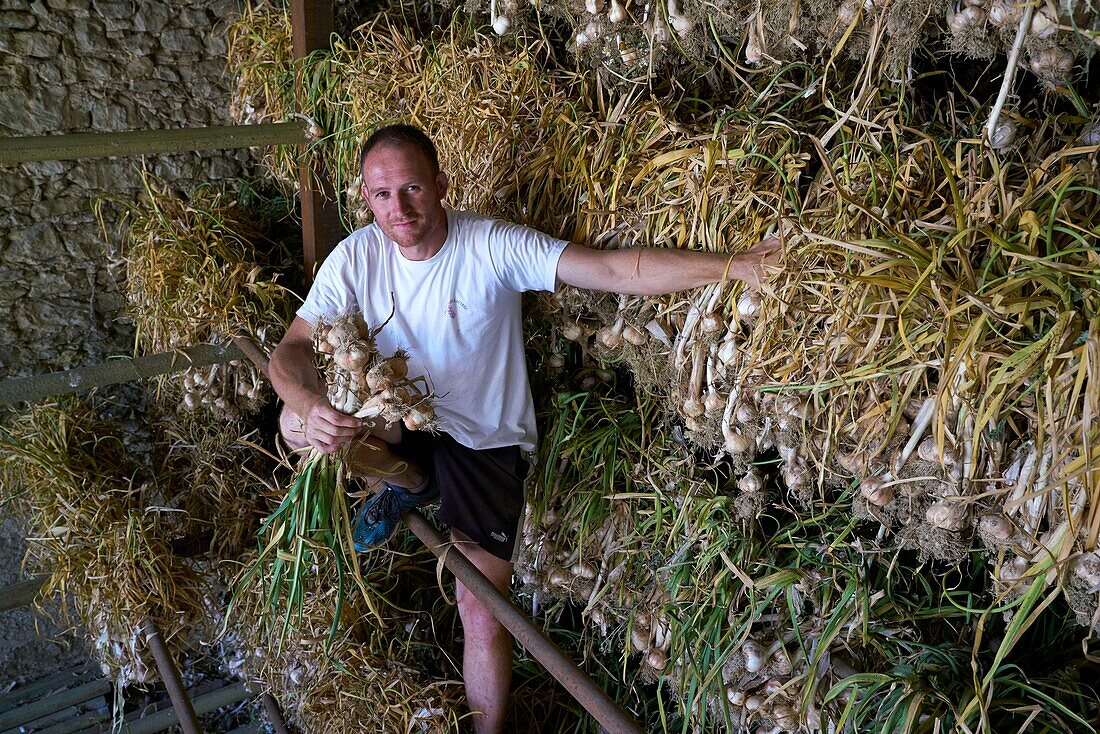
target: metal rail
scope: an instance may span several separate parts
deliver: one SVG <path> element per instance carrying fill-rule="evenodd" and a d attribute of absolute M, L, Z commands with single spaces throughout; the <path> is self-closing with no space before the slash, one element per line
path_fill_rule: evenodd
<path fill-rule="evenodd" d="M 262 704 L 269 724 L 270 724 L 273 734 L 290 734 L 277 701 L 271 693 L 264 693 L 261 697 Z"/>
<path fill-rule="evenodd" d="M 0 383 L 0 407 L 24 401 L 34 402 L 53 396 L 73 392 L 80 392 L 99 387 L 181 371 L 191 368 L 239 359 L 247 357 L 234 343 L 222 346 L 204 345 L 183 348 L 178 351 L 134 358 L 122 357 L 102 363 L 49 374 L 7 379 Z"/>
<path fill-rule="evenodd" d="M 611 734 L 642 734 L 639 725 L 616 703 L 523 613 L 519 610 L 459 551 L 451 552 L 453 545 L 416 510 L 411 510 L 403 516 L 411 530 L 434 553 L 501 623 L 590 714 Z"/>
<path fill-rule="evenodd" d="M 145 636 L 147 645 L 152 653 L 162 680 L 166 688 L 184 734 L 203 734 L 193 705 L 182 682 L 179 672 L 157 628 L 151 619 L 146 618 L 141 625 L 141 630 Z"/>
<path fill-rule="evenodd" d="M 42 161 L 108 157 L 280 145 L 296 145 L 308 142 L 306 122 L 290 122 L 232 126 L 214 126 L 193 128 L 84 133 L 0 138 L 0 166 Z"/>

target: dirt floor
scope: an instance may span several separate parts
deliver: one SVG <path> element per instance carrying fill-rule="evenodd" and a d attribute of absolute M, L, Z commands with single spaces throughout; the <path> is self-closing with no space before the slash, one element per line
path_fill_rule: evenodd
<path fill-rule="evenodd" d="M 61 632 L 59 628 L 29 606 L 0 612 L 0 692 L 8 690 L 14 686 L 37 679 L 87 660 L 81 641 Z M 0 587 L 5 587 L 23 580 L 20 568 L 26 544 L 23 533 L 16 518 L 5 516 L 0 522 Z"/>

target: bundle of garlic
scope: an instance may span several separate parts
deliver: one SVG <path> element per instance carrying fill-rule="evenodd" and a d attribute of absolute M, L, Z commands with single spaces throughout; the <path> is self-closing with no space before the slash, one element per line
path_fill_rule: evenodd
<path fill-rule="evenodd" d="M 215 364 L 199 368 L 190 368 L 182 373 L 182 392 L 181 405 L 186 412 L 206 411 L 218 418 L 225 420 L 237 420 L 244 413 L 255 412 L 265 400 L 265 386 L 261 372 L 252 363 L 233 360 L 226 364 Z"/>
<path fill-rule="evenodd" d="M 389 426 L 401 420 L 409 430 L 435 430 L 435 411 L 426 392 L 426 381 L 422 376 L 410 377 L 408 373 L 408 354 L 401 350 L 386 358 L 378 352 L 374 340 L 377 331 L 372 331 L 358 314 L 347 314 L 329 322 L 320 319 L 314 329 L 315 351 L 326 358 L 325 373 L 328 399 L 336 410 L 362 418 L 379 419 Z"/>
<path fill-rule="evenodd" d="M 336 604 L 343 604 L 348 578 L 366 594 L 358 569 L 351 541 L 350 515 L 344 485 L 344 456 L 324 454 L 312 447 L 300 462 L 282 503 L 264 522 L 260 530 L 260 553 L 238 579 L 234 603 L 262 573 L 269 589 L 264 614 L 276 613 L 285 598 L 286 606 L 277 635 L 280 645 L 302 600 L 302 590 L 310 577 L 317 573 L 318 553 L 330 556 L 337 572 Z M 335 409 L 362 418 L 377 418 L 389 425 L 401 420 L 411 430 L 433 430 L 435 415 L 428 394 L 420 390 L 426 383 L 423 377 L 408 377 L 407 355 L 400 351 L 386 359 L 377 350 L 374 339 L 379 331 L 370 329 L 359 314 L 347 314 L 331 321 L 319 320 L 313 332 L 315 351 L 325 359 L 324 371 L 328 398 Z M 338 633 L 339 613 L 333 617 L 330 639 Z M 260 615 L 266 631 L 276 632 L 268 617 Z"/>

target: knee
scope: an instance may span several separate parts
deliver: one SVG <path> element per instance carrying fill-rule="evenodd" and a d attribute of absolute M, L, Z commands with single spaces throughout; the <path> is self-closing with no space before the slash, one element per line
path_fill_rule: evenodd
<path fill-rule="evenodd" d="M 290 448 L 296 450 L 305 448 L 309 445 L 304 433 L 304 425 L 301 419 L 284 405 L 280 413 L 279 420 L 279 427 L 280 433 Z"/>

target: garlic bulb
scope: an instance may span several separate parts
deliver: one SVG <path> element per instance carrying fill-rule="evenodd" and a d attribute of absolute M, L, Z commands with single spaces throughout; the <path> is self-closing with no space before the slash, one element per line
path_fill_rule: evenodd
<path fill-rule="evenodd" d="M 648 665 L 656 670 L 660 671 L 664 670 L 668 662 L 666 653 L 659 649 L 652 649 L 645 655 L 645 660 Z"/>
<path fill-rule="evenodd" d="M 997 577 L 1002 583 L 1012 585 L 1024 577 L 1028 571 L 1029 565 L 1028 560 L 1022 557 L 1016 556 L 1002 564 L 1000 568 Z"/>
<path fill-rule="evenodd" d="M 1087 587 L 1089 593 L 1094 593 L 1100 591 L 1100 551 L 1093 550 L 1076 558 L 1069 564 L 1075 577 Z"/>
<path fill-rule="evenodd" d="M 765 55 L 765 48 L 757 27 L 757 18 L 754 13 L 749 19 L 748 24 L 747 42 L 745 48 L 745 57 L 748 64 L 755 66 L 763 62 Z M 740 299 L 737 306 L 740 313 Z"/>
<path fill-rule="evenodd" d="M 737 311 L 741 320 L 751 324 L 760 309 L 762 304 L 762 300 L 759 294 L 754 291 L 746 291 L 739 296 L 737 303 Z"/>
<path fill-rule="evenodd" d="M 741 424 L 749 424 L 754 422 L 759 419 L 759 413 L 751 403 L 745 402 L 738 402 L 734 410 L 734 417 L 737 422 Z"/>
<path fill-rule="evenodd" d="M 361 177 L 355 177 L 349 185 L 346 191 L 347 196 L 351 201 L 355 201 L 359 199 L 361 192 L 362 181 Z"/>
<path fill-rule="evenodd" d="M 622 330 L 622 338 L 629 343 L 635 346 L 641 346 L 648 340 L 645 332 L 631 325 L 625 325 Z"/>
<path fill-rule="evenodd" d="M 1004 543 L 1010 541 L 1015 534 L 1015 528 L 1010 519 L 1003 514 L 999 513 L 990 513 L 982 516 L 979 521 L 979 530 L 982 535 L 994 543 Z"/>
<path fill-rule="evenodd" d="M 694 23 L 681 13 L 677 0 L 667 0 L 666 6 L 668 12 L 669 22 L 676 33 L 682 37 L 686 36 L 694 27 Z"/>
<path fill-rule="evenodd" d="M 838 9 L 837 14 L 837 21 L 840 28 L 845 29 L 853 23 L 856 19 L 860 9 L 863 4 L 860 0 L 844 0 Z"/>
<path fill-rule="evenodd" d="M 725 406 L 727 400 L 712 386 L 708 388 L 704 401 L 705 414 L 712 415 L 719 413 Z"/>
<path fill-rule="evenodd" d="M 1040 39 L 1045 39 L 1051 37 L 1057 30 L 1057 19 L 1051 16 L 1050 12 L 1046 7 L 1042 7 L 1033 14 L 1030 26 L 1030 31 L 1033 36 Z"/>
<path fill-rule="evenodd" d="M 886 479 L 878 478 L 869 478 L 860 483 L 860 493 L 870 504 L 881 507 L 888 505 L 894 499 L 894 491 L 893 487 L 887 485 Z"/>
<path fill-rule="evenodd" d="M 960 531 L 965 527 L 967 520 L 966 507 L 958 502 L 940 501 L 930 506 L 926 512 L 926 521 L 934 527 L 944 530 L 954 532 Z"/>
<path fill-rule="evenodd" d="M 566 323 L 562 326 L 562 333 L 565 338 L 571 341 L 580 341 L 586 337 L 585 331 L 579 323 L 570 321 Z"/>
<path fill-rule="evenodd" d="M 971 29 L 979 28 L 985 23 L 986 17 L 986 13 L 983 8 L 974 6 L 966 6 L 954 12 L 949 11 L 947 17 L 948 25 L 952 33 L 957 34 L 961 34 L 965 33 Z"/>
<path fill-rule="evenodd" d="M 683 403 L 682 408 L 683 414 L 688 417 L 695 418 L 699 418 L 703 416 L 705 412 L 705 407 L 703 402 L 697 397 L 688 397 Z"/>
<path fill-rule="evenodd" d="M 993 0 L 988 10 L 988 19 L 991 24 L 998 27 L 1015 26 L 1019 21 L 1019 10 L 1011 0 Z"/>
<path fill-rule="evenodd" d="M 615 23 L 620 23 L 626 19 L 626 13 L 623 7 L 619 4 L 618 0 L 611 0 L 611 7 L 608 16 L 610 22 Z"/>
<path fill-rule="evenodd" d="M 748 639 L 742 646 L 741 651 L 744 657 L 744 662 L 746 671 L 752 673 L 758 672 L 763 668 L 767 661 L 766 654 L 766 649 L 758 642 L 752 639 Z"/>
<path fill-rule="evenodd" d="M 1029 66 L 1032 72 L 1042 79 L 1052 81 L 1065 81 L 1070 75 L 1072 71 L 1074 60 L 1073 54 L 1065 49 L 1055 47 L 1044 49 L 1031 57 Z"/>
<path fill-rule="evenodd" d="M 604 326 L 597 331 L 596 340 L 609 349 L 616 349 L 622 344 L 622 333 L 621 328 L 616 330 L 615 326 Z"/>
<path fill-rule="evenodd" d="M 1100 121 L 1095 120 L 1085 125 L 1078 139 L 1078 143 L 1085 146 L 1091 146 L 1100 145 Z"/>
<path fill-rule="evenodd" d="M 738 489 L 742 492 L 751 494 L 759 492 L 764 489 L 764 479 L 756 469 L 751 467 L 748 471 L 737 483 Z"/>
<path fill-rule="evenodd" d="M 571 570 L 574 575 L 585 580 L 592 580 L 596 578 L 597 574 L 596 568 L 591 564 L 581 561 L 574 565 Z"/>
<path fill-rule="evenodd" d="M 725 450 L 731 454 L 742 454 L 748 452 L 752 446 L 752 441 L 747 437 L 731 428 L 727 428 L 723 423 L 723 429 Z"/>
<path fill-rule="evenodd" d="M 996 150 L 1003 151 L 1011 147 L 1015 140 L 1017 128 L 1016 123 L 1011 120 L 1000 120 L 990 137 L 990 145 Z"/>

